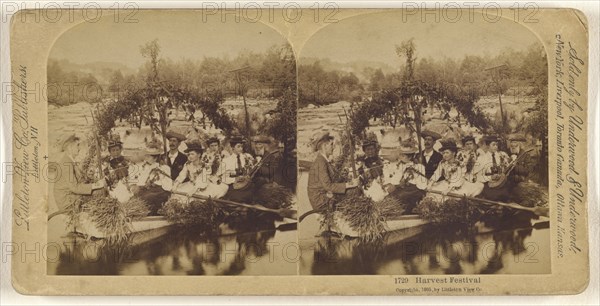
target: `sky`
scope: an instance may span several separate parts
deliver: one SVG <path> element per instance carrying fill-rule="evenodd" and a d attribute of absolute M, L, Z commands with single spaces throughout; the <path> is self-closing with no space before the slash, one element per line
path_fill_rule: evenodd
<path fill-rule="evenodd" d="M 209 19 L 217 22 L 203 22 L 201 13 L 194 11 L 139 11 L 136 15 L 137 23 L 115 23 L 110 16 L 104 17 L 97 23 L 82 23 L 70 29 L 58 38 L 50 54 L 50 58 L 67 60 L 80 64 L 99 61 L 120 63 L 132 68 L 137 68 L 145 62 L 139 51 L 141 45 L 156 38 L 160 43 L 162 57 L 174 59 L 201 59 L 206 56 L 215 57 L 226 55 L 233 57 L 243 50 L 263 52 L 273 45 L 287 43 L 286 39 L 276 31 L 263 23 L 233 22 L 222 22 L 218 19 Z M 437 22 L 429 15 L 428 22 L 422 22 L 420 15 L 402 16 L 398 10 L 393 12 L 375 13 L 352 17 L 326 26 L 317 32 L 299 49 L 299 57 L 328 58 L 337 62 L 350 62 L 360 60 L 381 62 L 395 67 L 401 61 L 395 53 L 395 45 L 414 37 L 418 57 L 447 58 L 459 59 L 467 55 L 495 55 L 507 48 L 525 50 L 538 39 L 531 31 L 509 19 L 502 19 L 496 23 L 484 22 L 480 15 L 472 24 L 466 14 L 457 23 Z"/>
<path fill-rule="evenodd" d="M 525 50 L 532 44 L 540 41 L 531 31 L 509 19 L 502 19 L 495 23 L 484 22 L 482 17 L 474 16 L 475 22 L 470 23 L 466 11 L 459 22 L 454 23 L 442 22 L 436 23 L 432 16 L 426 16 L 429 23 L 421 22 L 421 15 L 405 16 L 405 22 L 399 12 L 385 12 L 353 17 L 331 24 L 314 34 L 299 52 L 299 57 L 316 58 L 328 58 L 340 62 L 348 62 L 360 60 L 384 62 L 394 67 L 401 62 L 395 52 L 395 45 L 399 45 L 402 41 L 414 38 L 418 57 L 423 58 L 430 57 L 436 59 L 445 58 L 460 59 L 467 55 L 488 55 L 493 56 L 500 53 L 504 48 L 511 48 L 517 50 Z"/>
<path fill-rule="evenodd" d="M 80 64 L 99 61 L 122 63 L 131 68 L 137 68 L 146 61 L 140 54 L 140 46 L 157 38 L 161 47 L 161 56 L 175 60 L 183 58 L 192 59 L 201 59 L 205 56 L 213 57 L 220 57 L 226 55 L 233 57 L 243 50 L 263 52 L 273 45 L 278 45 L 288 42 L 285 38 L 268 26 L 260 23 L 252 23 L 244 22 L 242 18 L 240 23 L 230 22 L 224 23 L 214 18 L 217 22 L 203 22 L 201 13 L 196 12 L 178 10 L 180 11 L 160 12 L 139 11 L 134 17 L 140 22 L 134 23 L 115 23 L 111 17 L 102 17 L 97 23 L 82 23 L 70 29 L 57 39 L 50 53 L 50 59 L 66 59 L 72 62 Z"/>

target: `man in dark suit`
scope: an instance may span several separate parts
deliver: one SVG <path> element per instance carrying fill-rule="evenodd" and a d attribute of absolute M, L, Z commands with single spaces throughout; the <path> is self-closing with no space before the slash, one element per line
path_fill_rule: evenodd
<path fill-rule="evenodd" d="M 170 131 L 166 134 L 169 144 L 169 151 L 166 156 L 163 156 L 166 164 L 170 167 L 171 171 L 171 179 L 176 179 L 183 168 L 188 159 L 186 155 L 178 150 L 181 142 L 187 138 L 183 135 L 172 131 Z"/>
<path fill-rule="evenodd" d="M 428 180 L 430 179 L 437 168 L 442 159 L 442 155 L 438 152 L 434 150 L 433 146 L 437 140 L 441 139 L 441 135 L 432 131 L 426 130 L 421 133 L 424 140 L 424 150 L 419 157 L 419 162 L 425 166 L 425 174 Z"/>
<path fill-rule="evenodd" d="M 527 181 L 530 174 L 534 171 L 535 161 L 531 154 L 527 152 L 523 147 L 523 145 L 526 141 L 526 137 L 521 134 L 511 134 L 508 139 L 509 141 L 509 149 L 508 153 L 510 157 L 512 162 L 519 158 L 519 159 L 509 177 L 512 183 L 517 184 Z"/>
<path fill-rule="evenodd" d="M 333 137 L 327 132 L 323 132 L 314 137 L 312 142 L 313 150 L 317 152 L 317 155 L 309 170 L 309 174 L 307 190 L 310 203 L 313 209 L 319 209 L 324 207 L 335 194 L 344 194 L 347 189 L 357 187 L 359 182 L 359 178 L 355 178 L 351 181 L 346 183 L 338 183 L 331 181 L 335 171 L 329 161 L 333 152 Z"/>
<path fill-rule="evenodd" d="M 259 185 L 266 183 L 276 183 L 282 186 L 288 186 L 287 182 L 285 178 L 283 157 L 282 153 L 274 139 L 267 136 L 260 135 L 253 138 L 255 144 L 257 156 L 256 157 L 260 166 L 255 176 L 255 181 L 257 181 Z"/>

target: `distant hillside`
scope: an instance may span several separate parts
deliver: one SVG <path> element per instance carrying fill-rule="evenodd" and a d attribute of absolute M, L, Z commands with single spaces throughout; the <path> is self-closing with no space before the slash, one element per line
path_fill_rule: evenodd
<path fill-rule="evenodd" d="M 388 74 L 399 70 L 399 67 L 393 67 L 386 63 L 375 61 L 364 61 L 360 60 L 348 62 L 340 62 L 334 61 L 329 58 L 302 57 L 299 62 L 299 66 L 304 65 L 311 65 L 316 62 L 319 61 L 324 70 L 329 71 L 334 71 L 334 70 L 354 73 L 358 77 L 361 82 L 368 82 L 373 72 L 378 69 L 381 69 L 384 74 Z"/>
<path fill-rule="evenodd" d="M 50 58 L 48 62 L 48 67 L 53 63 L 57 63 L 63 72 L 74 72 L 80 74 L 91 74 L 97 79 L 100 84 L 108 84 L 110 77 L 114 71 L 119 70 L 125 75 L 133 74 L 137 71 L 122 63 L 97 61 L 84 64 L 79 64 L 71 62 L 67 59 L 54 59 Z"/>

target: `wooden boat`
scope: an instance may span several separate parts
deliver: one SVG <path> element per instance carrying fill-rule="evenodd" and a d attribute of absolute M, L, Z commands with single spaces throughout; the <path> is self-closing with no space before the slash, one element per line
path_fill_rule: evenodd
<path fill-rule="evenodd" d="M 139 220 L 132 221 L 131 227 L 132 231 L 130 235 L 130 245 L 139 245 L 159 238 L 169 233 L 175 226 L 174 224 L 168 221 L 165 217 L 161 216 L 149 216 L 143 218 Z"/>
<path fill-rule="evenodd" d="M 165 216 L 148 216 L 131 222 L 131 232 L 128 244 L 131 246 L 135 246 L 143 244 L 162 237 L 175 229 L 177 225 L 168 221 Z M 274 227 L 262 229 L 263 230 L 279 230 L 284 231 L 296 229 L 297 221 L 293 219 L 284 218 L 283 220 L 275 221 L 274 223 Z M 84 228 L 78 228 L 77 231 L 85 236 L 100 239 L 106 238 L 96 229 L 88 226 Z M 220 224 L 218 231 L 218 235 L 220 236 L 240 234 L 243 231 L 233 229 L 226 224 Z"/>
<path fill-rule="evenodd" d="M 422 232 L 430 222 L 424 220 L 417 215 L 403 215 L 391 220 L 385 221 L 385 228 L 384 237 L 388 243 L 392 243 L 412 237 Z M 333 217 L 336 218 L 336 227 L 331 229 L 331 231 L 338 234 L 343 237 L 354 238 L 360 237 L 359 233 L 356 230 L 352 229 L 348 223 L 340 218 Z"/>

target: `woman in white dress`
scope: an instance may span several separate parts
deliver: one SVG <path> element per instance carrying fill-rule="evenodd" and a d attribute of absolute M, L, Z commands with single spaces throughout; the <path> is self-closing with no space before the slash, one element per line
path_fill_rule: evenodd
<path fill-rule="evenodd" d="M 456 155 L 459 150 L 454 141 L 445 141 L 440 149 L 443 159 L 430 179 L 428 189 L 440 192 L 444 194 L 452 193 L 474 197 L 481 193 L 484 185 L 479 182 L 470 182 L 465 179 L 466 168 L 462 166 L 460 162 L 456 159 Z"/>
<path fill-rule="evenodd" d="M 197 195 L 216 198 L 222 197 L 227 192 L 227 185 L 221 183 L 217 176 L 209 174 L 210 172 L 206 165 L 203 163 L 201 158 L 203 151 L 202 146 L 198 143 L 193 142 L 189 143 L 186 143 L 187 147 L 185 151 L 188 155 L 188 160 L 179 175 L 175 180 L 173 184 L 173 190 L 180 192 L 186 193 L 188 197 L 174 194 L 171 196 L 183 202 L 187 202 L 189 198 L 196 194 Z"/>

